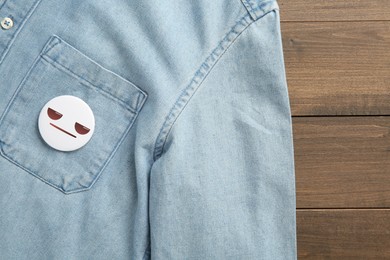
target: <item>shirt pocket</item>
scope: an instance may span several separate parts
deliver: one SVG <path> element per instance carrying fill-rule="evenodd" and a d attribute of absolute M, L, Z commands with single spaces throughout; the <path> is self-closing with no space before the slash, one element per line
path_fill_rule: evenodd
<path fill-rule="evenodd" d="M 56 35 L 52 35 L 30 69 L 13 96 L 0 120 L 0 152 L 2 156 L 39 179 L 66 194 L 88 190 L 96 181 L 132 127 L 147 98 L 147 93 L 127 80 L 101 66 L 68 43 Z M 89 105 L 95 115 L 95 131 L 87 144 L 78 150 L 67 152 L 62 152 L 49 147 L 41 137 L 38 128 L 38 119 L 41 109 L 50 99 L 61 95 L 71 95 L 81 98 Z"/>

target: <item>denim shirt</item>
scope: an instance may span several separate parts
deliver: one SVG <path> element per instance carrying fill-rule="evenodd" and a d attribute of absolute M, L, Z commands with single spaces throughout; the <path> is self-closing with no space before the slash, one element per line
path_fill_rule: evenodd
<path fill-rule="evenodd" d="M 116 1 L 90 0 L 1 0 L 0 8 L 0 127 L 0 259 L 296 259 L 295 188 L 291 117 L 283 58 L 278 4 L 274 0 Z M 50 100 L 60 95 L 72 95 L 86 102 L 94 113 L 95 129 L 90 141 L 78 150 L 66 152 L 53 149 L 42 139 L 38 127 L 38 117 L 43 106 Z"/>

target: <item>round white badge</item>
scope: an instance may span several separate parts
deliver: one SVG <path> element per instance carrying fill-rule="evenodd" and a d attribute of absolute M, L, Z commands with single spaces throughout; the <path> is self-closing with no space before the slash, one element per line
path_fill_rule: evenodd
<path fill-rule="evenodd" d="M 43 107 L 40 113 L 38 123 L 39 131 L 44 141 L 53 148 L 62 151 L 73 151 L 78 149 L 85 145 L 90 139 L 94 131 L 95 123 L 94 115 L 89 105 L 79 98 L 71 95 L 62 95 L 64 96 L 59 96 L 52 99 Z"/>

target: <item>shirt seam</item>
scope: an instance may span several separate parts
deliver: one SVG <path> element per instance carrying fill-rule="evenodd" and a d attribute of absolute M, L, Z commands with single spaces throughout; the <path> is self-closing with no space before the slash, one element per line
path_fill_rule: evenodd
<path fill-rule="evenodd" d="M 190 82 L 181 93 L 170 110 L 160 130 L 156 140 L 153 156 L 153 160 L 156 161 L 160 157 L 172 127 L 181 113 L 188 103 L 191 98 L 207 77 L 214 67 L 217 62 L 235 41 L 245 30 L 248 26 L 254 22 L 250 14 L 247 14 L 237 21 L 235 25 L 230 30 L 223 38 L 201 65 L 194 75 Z"/>
<path fill-rule="evenodd" d="M 258 12 L 257 19 L 253 19 L 252 14 L 248 13 L 238 20 L 225 35 L 216 47 L 212 51 L 208 57 L 204 61 L 196 72 L 188 85 L 183 90 L 169 111 L 156 139 L 153 154 L 153 161 L 155 161 L 161 156 L 167 139 L 175 122 L 188 103 L 191 98 L 202 84 L 219 60 L 226 52 L 229 48 L 250 25 L 260 19 L 267 14 L 279 8 L 275 1 L 266 1 L 270 4 L 265 9 L 265 3 L 253 9 L 252 12 Z"/>
<path fill-rule="evenodd" d="M 142 260 L 146 260 L 150 259 L 150 255 L 151 251 L 150 252 L 151 246 L 151 245 L 149 242 L 148 245 L 146 248 L 145 252 L 144 252 Z"/>
<path fill-rule="evenodd" d="M 250 15 L 251 15 L 252 19 L 256 20 L 262 17 L 267 11 L 267 9 L 278 9 L 279 7 L 276 1 L 277 0 L 241 0 L 242 3 L 245 7 Z"/>
<path fill-rule="evenodd" d="M 208 57 L 204 61 L 195 73 L 187 86 L 183 90 L 169 111 L 156 139 L 153 154 L 153 161 L 155 161 L 161 156 L 167 139 L 175 122 L 192 97 L 210 73 L 218 61 L 226 52 L 229 48 L 250 25 L 257 21 L 253 19 L 253 18 L 251 13 L 247 13 L 237 21 L 225 35 L 219 43 L 216 48 L 214 48 Z M 146 248 L 142 259 L 145 260 L 150 259 L 151 247 L 150 240 Z M 264 13 L 257 18 L 260 18 L 274 10 L 270 9 L 265 12 L 262 6 L 251 10 L 254 11 L 261 11 Z"/>

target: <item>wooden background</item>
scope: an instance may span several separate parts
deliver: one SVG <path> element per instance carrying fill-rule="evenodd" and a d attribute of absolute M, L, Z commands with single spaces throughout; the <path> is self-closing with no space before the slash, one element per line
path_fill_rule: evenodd
<path fill-rule="evenodd" d="M 280 8 L 284 55 L 293 121 L 297 198 L 297 221 L 298 255 L 299 259 L 390 259 L 390 49 L 390 0 L 278 0 Z"/>

